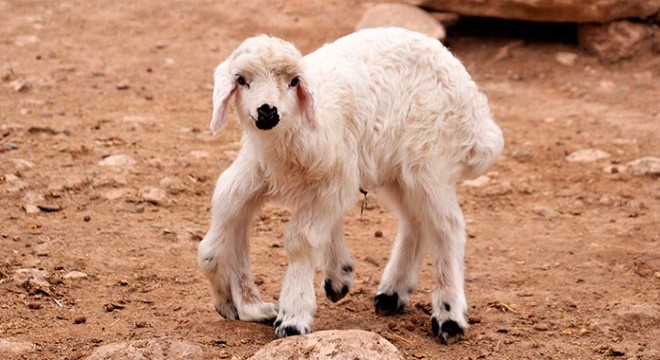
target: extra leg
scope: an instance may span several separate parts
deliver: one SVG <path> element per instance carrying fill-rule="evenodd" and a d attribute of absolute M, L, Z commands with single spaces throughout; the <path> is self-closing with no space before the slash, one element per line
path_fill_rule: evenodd
<path fill-rule="evenodd" d="M 381 279 L 375 299 L 375 309 L 378 314 L 385 315 L 391 315 L 401 313 L 405 305 L 409 304 L 411 292 L 416 288 L 419 268 L 424 252 L 420 224 L 416 217 L 414 204 L 408 204 L 400 188 L 394 185 L 384 189 L 385 198 L 397 215 L 399 229 L 394 242 L 390 258 Z"/>
<path fill-rule="evenodd" d="M 263 302 L 253 281 L 249 256 L 248 233 L 252 219 L 263 203 L 264 197 L 263 181 L 260 177 L 256 163 L 247 152 L 241 152 L 236 160 L 219 178 L 215 189 L 212 204 L 212 217 L 209 231 L 198 247 L 198 258 L 199 266 L 210 282 L 213 301 L 216 311 L 225 318 L 262 322 L 272 322 L 277 314 L 277 305 Z"/>
<path fill-rule="evenodd" d="M 336 302 L 343 298 L 349 291 L 353 284 L 353 275 L 354 265 L 345 241 L 342 221 L 339 221 L 333 229 L 330 243 L 327 247 L 321 260 L 324 274 L 324 280 L 323 285 L 325 292 L 327 298 L 334 302 Z"/>

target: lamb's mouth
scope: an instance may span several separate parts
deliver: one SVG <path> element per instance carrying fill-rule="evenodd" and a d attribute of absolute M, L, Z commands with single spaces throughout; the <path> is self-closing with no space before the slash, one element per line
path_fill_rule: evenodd
<path fill-rule="evenodd" d="M 273 128 L 278 124 L 280 119 L 278 114 L 273 115 L 275 116 L 268 117 L 264 117 L 260 116 L 256 120 L 253 115 L 251 117 L 255 122 L 256 127 L 261 130 L 269 130 Z"/>

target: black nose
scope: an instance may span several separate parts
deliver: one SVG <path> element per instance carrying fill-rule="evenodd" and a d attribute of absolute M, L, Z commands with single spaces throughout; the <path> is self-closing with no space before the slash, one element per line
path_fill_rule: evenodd
<path fill-rule="evenodd" d="M 277 115 L 277 109 L 276 107 L 272 107 L 268 104 L 262 104 L 257 110 L 259 116 L 271 117 L 272 116 Z"/>
<path fill-rule="evenodd" d="M 262 130 L 266 130 L 270 129 L 274 127 L 278 124 L 279 120 L 279 116 L 276 107 L 272 107 L 268 104 L 264 104 L 257 109 L 258 117 L 256 123 L 257 128 Z"/>

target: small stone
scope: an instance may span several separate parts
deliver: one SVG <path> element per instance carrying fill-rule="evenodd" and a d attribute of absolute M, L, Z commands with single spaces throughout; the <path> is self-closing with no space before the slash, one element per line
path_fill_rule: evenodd
<path fill-rule="evenodd" d="M 116 200 L 121 198 L 125 196 L 129 193 L 130 189 L 126 188 L 116 188 L 118 189 L 113 189 L 109 190 L 102 194 L 102 198 L 109 200 Z"/>
<path fill-rule="evenodd" d="M 627 163 L 626 168 L 631 175 L 638 176 L 647 176 L 656 177 L 660 176 L 660 158 L 651 156 L 647 156 Z"/>
<path fill-rule="evenodd" d="M 114 86 L 118 90 L 126 90 L 130 88 L 130 84 L 128 80 L 124 79 L 125 80 L 122 80 Z"/>
<path fill-rule="evenodd" d="M 23 208 L 27 214 L 35 214 L 40 212 L 40 211 L 39 207 L 33 204 L 25 204 L 24 203 Z"/>
<path fill-rule="evenodd" d="M 21 159 L 11 159 L 10 161 L 13 163 L 14 167 L 17 171 L 25 171 L 33 168 L 36 165 L 32 162 L 27 160 Z"/>
<path fill-rule="evenodd" d="M 478 324 L 482 321 L 480 317 L 475 315 L 471 315 L 473 316 L 468 316 L 468 323 L 471 324 Z"/>
<path fill-rule="evenodd" d="M 383 232 L 380 230 L 376 230 L 374 234 L 374 237 L 378 238 L 382 238 L 383 236 Z"/>
<path fill-rule="evenodd" d="M 425 11 L 413 5 L 394 3 L 384 3 L 371 6 L 356 25 L 356 30 L 370 28 L 389 27 L 393 26 L 400 27 L 423 33 L 429 36 L 440 40 L 444 40 L 446 36 L 445 27 Z"/>
<path fill-rule="evenodd" d="M 5 64 L 0 71 L 0 79 L 5 82 L 12 80 L 14 76 L 14 72 L 13 67 L 9 64 Z"/>
<path fill-rule="evenodd" d="M 533 329 L 539 331 L 545 331 L 549 330 L 548 326 L 544 324 L 538 323 L 533 325 Z"/>
<path fill-rule="evenodd" d="M 85 222 L 89 222 L 91 220 L 91 216 L 89 215 L 84 215 L 83 219 Z"/>
<path fill-rule="evenodd" d="M 18 79 L 13 81 L 9 84 L 12 86 L 16 92 L 25 92 L 29 90 L 30 88 L 30 84 L 24 80 L 22 80 Z"/>
<path fill-rule="evenodd" d="M 604 151 L 596 149 L 584 149 L 573 152 L 566 157 L 566 160 L 570 162 L 577 162 L 584 163 L 595 162 L 599 160 L 605 159 L 610 157 L 610 154 Z"/>
<path fill-rule="evenodd" d="M 610 346 L 608 351 L 608 355 L 615 357 L 620 357 L 625 355 L 625 351 L 617 346 Z"/>
<path fill-rule="evenodd" d="M 85 273 L 78 271 L 71 271 L 62 276 L 64 279 L 68 279 L 75 280 L 88 278 L 88 275 Z"/>
<path fill-rule="evenodd" d="M 85 316 L 78 316 L 80 317 L 76 317 L 73 322 L 75 324 L 82 324 L 86 322 L 86 320 L 87 320 Z"/>
<path fill-rule="evenodd" d="M 102 166 L 123 167 L 135 165 L 138 162 L 131 156 L 123 154 L 119 154 L 115 155 L 112 155 L 105 158 L 98 163 Z"/>
<path fill-rule="evenodd" d="M 481 187 L 486 185 L 490 182 L 490 178 L 488 176 L 482 175 L 475 179 L 471 180 L 466 180 L 462 182 L 462 185 L 470 187 Z"/>
<path fill-rule="evenodd" d="M 62 210 L 62 208 L 60 205 L 54 204 L 38 204 L 37 206 L 41 211 L 46 212 L 57 212 Z"/>
<path fill-rule="evenodd" d="M 160 188 L 150 187 L 144 187 L 139 190 L 139 195 L 143 200 L 157 205 L 162 203 L 166 196 L 166 192 Z"/>
<path fill-rule="evenodd" d="M 542 205 L 537 204 L 532 207 L 532 212 L 537 215 L 548 218 L 555 218 L 560 216 L 560 213 L 553 209 L 549 207 Z"/>
<path fill-rule="evenodd" d="M 120 310 L 125 308 L 123 305 L 111 303 L 108 303 L 104 305 L 104 308 L 106 312 L 112 312 L 116 310 Z"/>
<path fill-rule="evenodd" d="M 50 283 L 46 280 L 50 275 L 47 271 L 34 268 L 24 268 L 16 271 L 13 278 L 13 281 L 17 286 L 25 288 L 29 288 L 46 289 L 50 287 Z"/>
<path fill-rule="evenodd" d="M 576 53 L 568 52 L 558 52 L 555 57 L 556 60 L 561 64 L 567 66 L 573 66 L 578 56 Z"/>
<path fill-rule="evenodd" d="M 18 149 L 18 145 L 15 143 L 11 142 L 7 142 L 2 145 L 2 149 L 0 149 L 0 152 L 14 150 Z"/>
<path fill-rule="evenodd" d="M 208 151 L 191 151 L 190 154 L 193 158 L 198 159 L 204 159 L 209 158 L 210 155 Z"/>
<path fill-rule="evenodd" d="M 42 308 L 42 303 L 32 302 L 28 304 L 28 308 L 34 310 L 38 310 Z"/>

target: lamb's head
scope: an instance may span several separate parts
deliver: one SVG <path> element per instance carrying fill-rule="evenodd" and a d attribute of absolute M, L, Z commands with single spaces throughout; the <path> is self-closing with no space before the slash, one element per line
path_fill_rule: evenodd
<path fill-rule="evenodd" d="M 302 55 L 291 43 L 274 37 L 263 35 L 246 40 L 223 62 L 216 68 L 214 76 L 213 113 L 211 128 L 213 133 L 227 125 L 227 107 L 231 96 L 235 96 L 239 120 L 246 131 L 263 131 L 273 129 L 284 130 L 306 125 L 314 126 L 314 108 L 313 99 L 301 63 Z"/>

